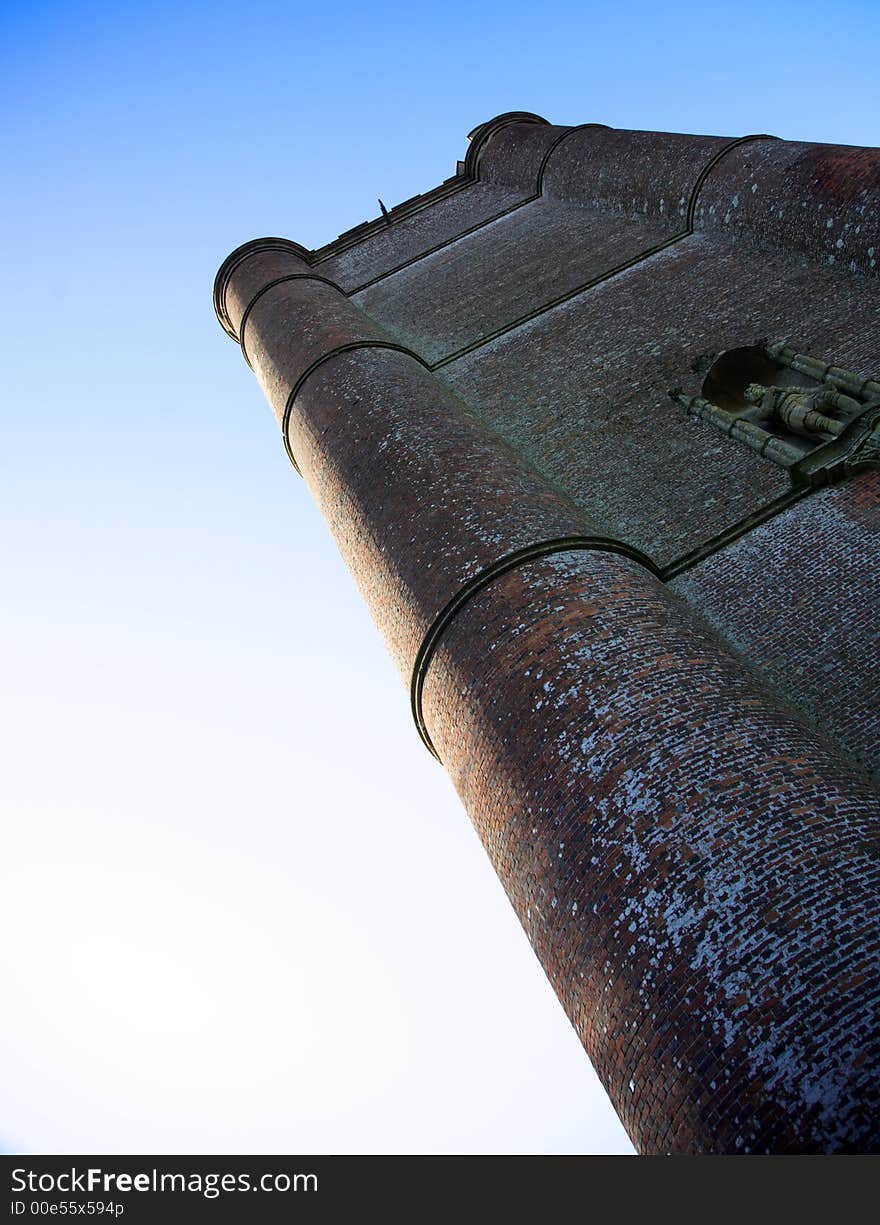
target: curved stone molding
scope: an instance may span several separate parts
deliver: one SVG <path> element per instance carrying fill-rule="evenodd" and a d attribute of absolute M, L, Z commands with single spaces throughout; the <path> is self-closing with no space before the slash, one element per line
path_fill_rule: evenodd
<path fill-rule="evenodd" d="M 659 578 L 660 572 L 650 558 L 624 542 L 593 536 L 570 536 L 538 542 L 501 557 L 476 575 L 458 591 L 437 616 L 426 634 L 416 658 L 410 688 L 413 719 L 421 739 L 433 756 L 438 756 L 425 723 L 422 706 L 422 699 L 425 681 L 433 657 L 443 635 L 466 604 L 493 581 L 515 568 L 556 553 L 589 550 L 613 552 L 637 562 Z"/>
<path fill-rule="evenodd" d="M 819 145 L 776 140 L 751 144 L 733 151 L 711 170 L 699 193 L 694 222 L 696 229 L 726 233 L 807 256 L 819 262 L 876 276 L 880 262 L 880 150 L 849 146 Z"/>
<path fill-rule="evenodd" d="M 230 321 L 226 303 L 226 295 L 230 280 L 241 265 L 255 255 L 267 252 L 290 255 L 308 265 L 311 259 L 310 252 L 300 244 L 283 238 L 273 237 L 264 237 L 247 242 L 234 249 L 221 265 L 216 275 L 213 290 L 213 302 L 215 313 L 222 327 L 232 339 L 238 342 L 238 333 Z"/>
<path fill-rule="evenodd" d="M 478 125 L 468 133 L 467 139 L 469 143 L 464 162 L 464 176 L 473 179 L 478 178 L 480 157 L 488 141 L 505 127 L 512 124 L 549 126 L 549 121 L 540 116 L 530 112 L 508 112 L 497 115 L 492 119 Z"/>

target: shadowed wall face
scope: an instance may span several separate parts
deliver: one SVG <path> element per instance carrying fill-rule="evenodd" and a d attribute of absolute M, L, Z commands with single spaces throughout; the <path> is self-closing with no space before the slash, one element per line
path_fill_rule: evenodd
<path fill-rule="evenodd" d="M 867 922 L 877 890 L 877 797 L 864 771 L 876 758 L 878 723 L 867 696 L 875 604 L 866 598 L 867 550 L 880 518 L 871 456 L 831 490 L 797 485 L 785 469 L 689 415 L 668 393 L 676 385 L 694 395 L 721 350 L 784 338 L 866 378 L 879 370 L 874 248 L 880 186 L 878 153 L 745 140 L 557 128 L 517 113 L 478 127 L 457 178 L 313 254 L 283 240 L 259 240 L 231 256 L 219 273 L 214 299 L 222 324 L 241 344 L 281 425 L 287 450 L 310 487 L 405 679 L 420 733 L 449 771 L 538 956 L 641 1152 L 859 1151 L 878 1145 L 876 1085 L 880 941 Z"/>

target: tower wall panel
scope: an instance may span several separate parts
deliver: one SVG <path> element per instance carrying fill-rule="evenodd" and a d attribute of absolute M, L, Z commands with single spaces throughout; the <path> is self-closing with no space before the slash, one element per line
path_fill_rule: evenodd
<path fill-rule="evenodd" d="M 864 472 L 841 485 L 818 491 L 708 558 L 671 582 L 673 589 L 695 606 L 742 656 L 823 731 L 873 773 L 880 773 L 880 716 L 875 673 L 880 636 L 880 579 L 876 573 L 880 527 L 880 473 Z"/>

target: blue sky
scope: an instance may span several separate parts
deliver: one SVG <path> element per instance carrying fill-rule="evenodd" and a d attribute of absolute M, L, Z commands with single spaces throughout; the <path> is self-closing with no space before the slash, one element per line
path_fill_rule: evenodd
<path fill-rule="evenodd" d="M 318 246 L 345 229 L 452 174 L 472 126 L 506 109 L 534 110 L 552 121 L 863 144 L 877 142 L 880 9 L 875 3 L 596 4 L 168 4 L 5 4 L 0 21 L 4 113 L 2 451 L 2 744 L 5 821 L 2 903 L 8 945 L 0 957 L 7 1006 L 0 1032 L 0 1075 L 8 1088 L 0 1144 L 16 1151 L 630 1151 L 626 1140 L 538 966 L 453 792 L 411 728 L 406 696 L 302 483 L 295 477 L 254 379 L 212 316 L 210 286 L 219 263 L 239 242 L 268 233 Z"/>

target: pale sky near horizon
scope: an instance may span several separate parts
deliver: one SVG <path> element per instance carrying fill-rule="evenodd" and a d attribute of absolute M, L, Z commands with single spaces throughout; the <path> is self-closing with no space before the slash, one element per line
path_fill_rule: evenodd
<path fill-rule="evenodd" d="M 1 737 L 3 811 L 0 1079 L 5 1087 L 0 1150 L 26 1153 L 631 1152 L 631 1147 L 541 970 L 450 785 L 411 727 L 407 696 L 303 483 L 295 476 L 255 379 L 212 315 L 212 277 L 232 247 L 269 233 L 317 247 L 358 222 L 452 174 L 471 127 L 505 110 L 534 110 L 552 122 L 878 144 L 880 9 L 874 2 L 796 3 L 467 4 L 131 3 L 7 3 L 0 14 L 4 127 L 3 293 L 2 613 Z"/>

